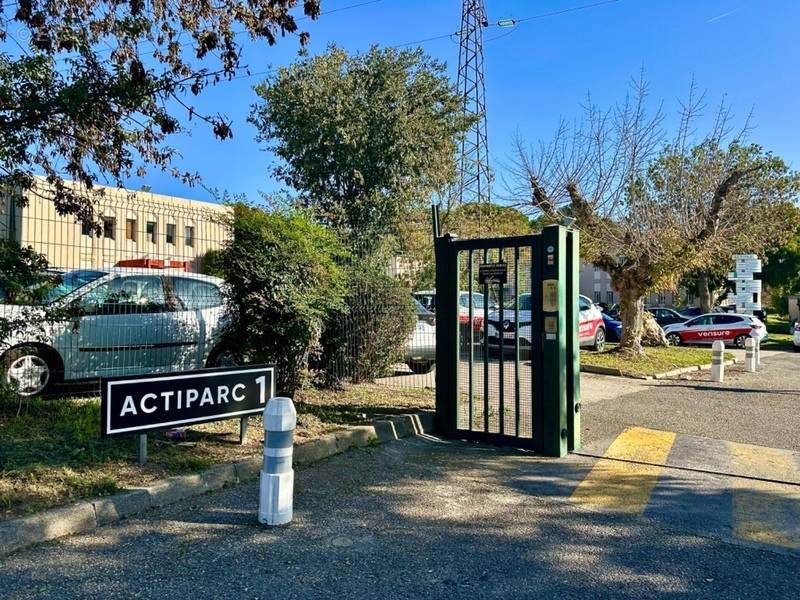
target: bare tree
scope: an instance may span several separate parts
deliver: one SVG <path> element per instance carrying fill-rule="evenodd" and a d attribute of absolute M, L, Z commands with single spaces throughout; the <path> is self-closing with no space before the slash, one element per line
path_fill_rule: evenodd
<path fill-rule="evenodd" d="M 588 99 L 582 121 L 572 125 L 562 122 L 552 140 L 529 149 L 521 139 L 516 140 L 511 176 L 507 188 L 518 207 L 544 215 L 556 222 L 567 216 L 574 217 L 582 233 L 582 257 L 608 272 L 620 299 L 623 327 L 620 349 L 633 356 L 642 355 L 644 300 L 651 292 L 675 288 L 682 275 L 713 263 L 716 253 L 743 235 L 754 215 L 754 207 L 766 208 L 796 199 L 799 179 L 783 162 L 756 145 L 745 143 L 750 129 L 748 118 L 740 129 L 734 130 L 731 110 L 724 101 L 716 111 L 710 130 L 700 137 L 695 128 L 706 104 L 692 84 L 687 101 L 680 106 L 680 122 L 673 138 L 666 134 L 662 106 L 650 111 L 646 84 L 642 78 L 632 82 L 631 90 L 622 103 L 603 111 Z"/>

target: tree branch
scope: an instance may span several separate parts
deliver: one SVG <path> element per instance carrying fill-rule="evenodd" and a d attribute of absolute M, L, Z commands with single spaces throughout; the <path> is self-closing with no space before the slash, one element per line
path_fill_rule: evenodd
<path fill-rule="evenodd" d="M 731 193 L 736 187 L 742 179 L 751 173 L 761 169 L 765 166 L 763 163 L 746 169 L 737 169 L 733 171 L 716 187 L 704 228 L 693 239 L 694 242 L 702 242 L 707 240 L 717 232 L 720 222 L 721 214 L 727 200 Z"/>

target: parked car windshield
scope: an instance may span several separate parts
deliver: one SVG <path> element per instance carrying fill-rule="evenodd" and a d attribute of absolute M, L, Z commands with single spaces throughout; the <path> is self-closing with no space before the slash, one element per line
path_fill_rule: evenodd
<path fill-rule="evenodd" d="M 415 298 L 412 297 L 413 301 L 415 305 L 417 315 L 429 315 L 434 314 L 427 309 L 424 305 Z"/>
<path fill-rule="evenodd" d="M 64 274 L 56 276 L 55 281 L 55 285 L 42 299 L 41 304 L 50 304 L 58 300 L 92 282 L 105 275 L 105 272 L 89 270 L 77 270 L 68 272 Z"/>
<path fill-rule="evenodd" d="M 473 308 L 478 309 L 484 308 L 484 298 L 482 294 L 476 293 L 472 294 L 473 302 Z M 469 293 L 461 293 L 460 302 L 461 306 L 468 307 L 469 297 Z"/>

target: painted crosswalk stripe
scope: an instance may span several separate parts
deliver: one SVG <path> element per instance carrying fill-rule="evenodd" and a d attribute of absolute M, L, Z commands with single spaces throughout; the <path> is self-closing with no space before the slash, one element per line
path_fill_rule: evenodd
<path fill-rule="evenodd" d="M 762 543 L 796 549 L 800 548 L 800 486 L 736 477 L 734 483 L 734 529 L 736 537 Z M 797 481 L 798 467 L 795 457 L 788 451 L 728 442 L 732 468 L 736 473 L 781 481 Z"/>
<path fill-rule="evenodd" d="M 643 513 L 649 501 L 650 496 L 657 482 L 675 439 L 675 433 L 633 427 L 626 429 L 615 439 L 602 458 L 597 461 L 587 476 L 575 489 L 571 497 L 572 502 L 599 508 L 608 508 L 636 514 Z"/>

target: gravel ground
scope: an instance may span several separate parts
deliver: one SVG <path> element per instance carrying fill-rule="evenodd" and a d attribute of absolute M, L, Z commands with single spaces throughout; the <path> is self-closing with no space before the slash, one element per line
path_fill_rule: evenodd
<path fill-rule="evenodd" d="M 257 486 L 253 484 L 234 487 L 56 543 L 22 551 L 0 562 L 0 595 L 6 598 L 119 598 L 142 597 L 177 598 L 421 598 L 655 598 L 798 598 L 800 558 L 673 530 L 645 520 L 613 513 L 585 511 L 544 492 L 574 477 L 580 458 L 556 462 L 512 451 L 419 438 L 341 455 L 297 472 L 295 520 L 290 526 L 268 530 L 255 525 Z"/>
<path fill-rule="evenodd" d="M 583 400 L 583 442 L 586 450 L 602 450 L 627 426 L 637 426 L 771 447 L 800 451 L 800 376 L 800 354 L 779 351 L 762 354 L 762 367 L 758 373 L 746 373 L 742 364 L 726 368 L 725 383 L 712 383 L 708 371 L 701 371 L 679 379 L 634 384 L 634 388 L 618 387 L 617 378 L 605 378 L 608 386 L 602 386 L 596 379 L 589 388 L 617 390 L 622 394 L 597 395 Z"/>

